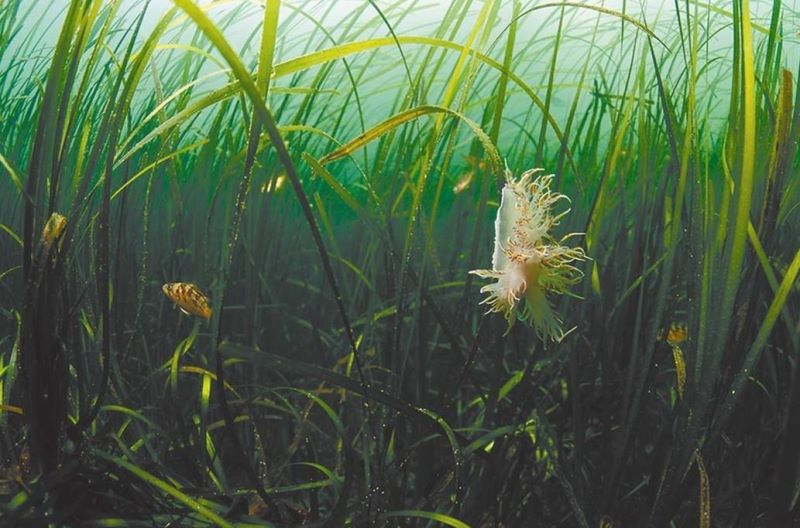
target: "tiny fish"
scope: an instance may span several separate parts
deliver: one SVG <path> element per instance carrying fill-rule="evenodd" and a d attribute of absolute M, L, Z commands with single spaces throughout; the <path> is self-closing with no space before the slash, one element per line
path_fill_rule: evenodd
<path fill-rule="evenodd" d="M 280 173 L 273 179 L 267 179 L 262 185 L 260 190 L 262 193 L 271 192 L 276 192 L 280 190 L 284 185 L 286 181 L 286 176 L 284 173 Z"/>
<path fill-rule="evenodd" d="M 167 297 L 174 303 L 187 315 L 195 315 L 206 319 L 210 319 L 212 314 L 212 310 L 209 305 L 209 299 L 201 291 L 198 286 L 192 283 L 187 283 L 180 282 L 176 283 L 167 283 L 162 286 L 162 290 Z"/>
<path fill-rule="evenodd" d="M 458 194 L 462 192 L 467 189 L 472 182 L 474 178 L 474 172 L 470 171 L 463 175 L 452 189 L 454 194 Z"/>
<path fill-rule="evenodd" d="M 677 346 L 685 342 L 688 337 L 688 324 L 681 322 L 673 322 L 666 331 L 666 336 L 664 336 L 664 331 L 659 331 L 657 338 L 659 340 L 663 339 L 671 346 Z"/>
<path fill-rule="evenodd" d="M 475 170 L 484 171 L 489 169 L 489 164 L 486 160 L 480 159 L 473 155 L 466 155 L 465 159 L 470 166 Z"/>

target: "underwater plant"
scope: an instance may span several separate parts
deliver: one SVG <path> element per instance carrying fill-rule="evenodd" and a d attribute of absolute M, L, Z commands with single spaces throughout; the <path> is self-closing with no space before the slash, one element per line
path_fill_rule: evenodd
<path fill-rule="evenodd" d="M 495 221 L 495 239 L 491 270 L 482 269 L 469 271 L 483 278 L 491 278 L 497 281 L 481 287 L 481 292 L 489 295 L 480 303 L 490 305 L 489 312 L 502 312 L 508 322 L 507 333 L 518 317 L 534 326 L 540 338 L 559 341 L 565 336 L 560 318 L 550 305 L 546 296 L 548 292 L 562 294 L 583 278 L 583 273 L 571 263 L 588 259 L 582 247 L 565 247 L 565 241 L 579 233 L 571 233 L 557 241 L 549 232 L 570 209 L 554 215 L 552 210 L 555 204 L 563 199 L 569 200 L 567 196 L 550 190 L 553 175 L 535 175 L 543 169 L 533 169 L 525 172 L 516 180 L 507 169 L 506 181 L 501 194 L 501 201 Z"/>
<path fill-rule="evenodd" d="M 790 2 L 550 2 L 544 1 L 320 2 L 310 0 L 249 2 L 74 0 L 53 3 L 5 0 L 0 9 L 0 526 L 448 526 L 455 527 L 800 526 L 800 365 L 800 186 L 797 13 Z M 504 177 L 503 157 L 514 174 Z"/>

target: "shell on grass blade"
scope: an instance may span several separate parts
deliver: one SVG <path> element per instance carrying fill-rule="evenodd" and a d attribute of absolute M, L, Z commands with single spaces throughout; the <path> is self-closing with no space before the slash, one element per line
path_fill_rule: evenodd
<path fill-rule="evenodd" d="M 60 239 L 60 238 L 63 233 L 67 223 L 67 218 L 57 212 L 53 212 L 46 223 L 43 229 L 40 243 L 42 248 L 46 251 L 49 251 L 55 241 Z"/>
<path fill-rule="evenodd" d="M 202 293 L 198 286 L 192 283 L 179 282 L 175 283 L 167 283 L 162 286 L 162 290 L 166 296 L 182 310 L 186 315 L 195 315 L 206 319 L 210 319 L 212 314 L 212 310 L 209 305 L 209 300 L 207 296 Z"/>

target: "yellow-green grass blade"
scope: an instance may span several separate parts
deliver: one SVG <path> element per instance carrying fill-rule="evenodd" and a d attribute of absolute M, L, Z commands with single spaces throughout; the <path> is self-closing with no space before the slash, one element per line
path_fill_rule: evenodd
<path fill-rule="evenodd" d="M 20 177 L 18 173 L 4 155 L 0 154 L 0 163 L 6 170 L 15 188 L 19 191 L 20 195 L 25 196 L 29 202 L 31 199 L 28 195 L 24 187 Z"/>
<path fill-rule="evenodd" d="M 365 220 L 369 218 L 366 212 L 351 193 L 340 183 L 336 179 L 322 164 L 308 153 L 304 153 L 303 157 L 309 165 L 314 173 L 322 179 L 339 197 L 351 210 L 361 218 Z"/>
<path fill-rule="evenodd" d="M 758 236 L 754 226 L 749 221 L 748 226 L 748 237 L 766 278 L 774 293 L 777 294 L 779 287 L 778 280 Z M 788 306 L 784 306 L 781 313 L 793 343 L 797 348 L 798 342 L 798 335 L 792 330 L 795 326 L 792 315 Z"/>
<path fill-rule="evenodd" d="M 173 392 L 176 393 L 179 367 L 181 358 L 191 349 L 199 333 L 200 327 L 199 322 L 195 322 L 189 335 L 178 343 L 173 352 L 170 362 L 170 369 L 168 378 L 169 384 Z"/>
<path fill-rule="evenodd" d="M 731 19 L 733 24 L 737 23 L 736 18 L 731 10 L 728 10 L 711 3 L 696 1 L 698 0 L 687 0 L 689 4 L 697 6 L 716 14 L 724 16 Z M 770 34 L 770 29 L 762 25 L 751 22 L 751 25 L 754 30 L 764 34 Z"/>
<path fill-rule="evenodd" d="M 196 4 L 190 0 L 176 0 L 176 5 L 189 15 L 222 55 L 241 84 L 255 111 L 255 116 L 268 133 L 281 163 L 284 167 L 295 192 L 312 235 L 341 319 L 346 332 L 347 340 L 354 358 L 360 382 L 367 393 L 367 383 L 359 357 L 355 338 L 332 265 L 309 201 L 288 151 L 281 137 L 276 123 L 252 78 L 239 57 L 216 26 Z M 219 351 L 218 334 L 219 326 L 214 325 L 213 345 L 219 362 L 221 351 Z M 215 316 L 219 318 L 219 313 Z"/>
<path fill-rule="evenodd" d="M 619 18 L 626 23 L 633 25 L 650 37 L 657 41 L 665 48 L 669 48 L 646 24 L 620 11 L 594 4 L 578 2 L 555 2 L 537 5 L 520 13 L 519 17 L 522 17 L 532 12 L 542 9 L 572 7 L 572 8 L 592 10 L 602 14 L 608 15 Z"/>
<path fill-rule="evenodd" d="M 418 407 L 417 411 L 433 420 L 442 429 L 449 443 L 454 460 L 453 470 L 454 476 L 454 485 L 455 489 L 454 502 L 457 509 L 460 505 L 463 493 L 461 481 L 461 476 L 462 458 L 461 447 L 450 425 L 439 415 L 428 409 Z"/>
<path fill-rule="evenodd" d="M 142 413 L 136 410 L 122 405 L 114 404 L 107 404 L 100 407 L 100 412 L 119 413 L 131 417 L 145 424 L 158 433 L 163 433 L 162 429 L 154 422 Z"/>
<path fill-rule="evenodd" d="M 405 518 L 412 518 L 425 519 L 435 521 L 440 524 L 454 528 L 470 528 L 470 526 L 462 521 L 443 513 L 434 512 L 419 510 L 396 510 L 383 513 L 379 516 L 382 519 Z"/>
<path fill-rule="evenodd" d="M 21 237 L 11 228 L 4 223 L 0 223 L 0 230 L 4 231 L 10 237 L 21 247 L 23 246 L 23 242 Z"/>
<path fill-rule="evenodd" d="M 790 294 L 797 283 L 800 272 L 800 250 L 798 250 L 788 268 L 778 288 L 755 338 L 748 350 L 741 367 L 726 394 L 715 422 L 711 437 L 715 437 L 719 430 L 723 427 L 734 410 L 737 403 L 741 397 L 745 384 L 751 376 L 777 320 L 787 301 Z"/>
<path fill-rule="evenodd" d="M 321 51 L 315 52 L 275 65 L 273 76 L 278 78 L 317 66 L 345 58 L 350 55 L 364 52 L 372 49 L 394 45 L 394 38 L 377 38 L 365 41 L 335 46 Z M 240 79 L 217 89 L 193 102 L 183 110 L 171 116 L 125 152 L 120 154 L 115 163 L 119 164 L 126 160 L 150 141 L 167 130 L 184 122 L 192 116 L 211 105 L 238 94 L 242 88 Z M 490 57 L 475 51 L 471 51 L 480 61 L 504 75 L 521 89 L 542 112 L 559 141 L 563 141 L 563 135 L 557 122 L 553 116 L 546 112 L 546 106 L 533 89 L 520 77 Z M 419 44 L 442 48 L 460 52 L 464 51 L 464 47 L 456 43 L 430 37 L 410 36 L 398 36 L 397 40 L 403 44 Z M 567 150 L 567 158 L 573 163 L 571 153 Z"/>
<path fill-rule="evenodd" d="M 130 462 L 101 451 L 94 451 L 96 455 L 128 471 L 140 479 L 179 501 L 182 504 L 212 522 L 213 524 L 222 528 L 234 528 L 234 524 L 230 523 L 195 499 L 186 494 L 173 485 L 159 478 Z"/>
<path fill-rule="evenodd" d="M 445 107 L 432 105 L 424 105 L 400 112 L 380 123 L 359 136 L 348 142 L 339 148 L 323 157 L 319 162 L 323 165 L 352 154 L 356 150 L 364 146 L 401 125 L 425 115 L 436 115 L 441 114 L 453 116 L 467 124 L 484 147 L 497 171 L 503 166 L 499 153 L 486 133 L 482 130 L 478 124 L 458 112 Z"/>
<path fill-rule="evenodd" d="M 164 163 L 178 157 L 184 153 L 189 152 L 198 148 L 209 142 L 209 139 L 203 139 L 184 146 L 152 162 L 141 169 L 122 184 L 111 194 L 111 200 L 115 199 L 130 186 L 134 183 L 141 177 L 148 173 L 152 173 L 155 168 Z"/>
<path fill-rule="evenodd" d="M 717 350 L 721 350 L 728 335 L 727 331 L 732 315 L 733 305 L 741 278 L 741 272 L 747 237 L 747 233 L 754 180 L 755 162 L 756 132 L 755 106 L 756 102 L 755 83 L 755 61 L 753 53 L 752 30 L 751 26 L 749 0 L 742 0 L 741 11 L 741 43 L 742 89 L 741 103 L 742 107 L 741 135 L 739 142 L 741 149 L 741 166 L 738 180 L 735 189 L 738 199 L 736 205 L 733 230 L 725 278 L 719 310 L 720 316 L 716 326 L 718 334 L 713 346 Z M 713 367 L 710 372 L 717 372 Z"/>

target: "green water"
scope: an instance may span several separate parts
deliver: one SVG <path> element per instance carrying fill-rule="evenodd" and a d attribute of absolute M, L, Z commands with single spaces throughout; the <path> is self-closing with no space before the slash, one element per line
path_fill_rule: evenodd
<path fill-rule="evenodd" d="M 383 1 L 151 2 L 6 0 L 0 11 L 0 526 L 581 526 L 791 526 L 797 522 L 800 384 L 795 373 L 800 345 L 800 214 L 797 5 L 793 2 L 693 2 Z"/>

